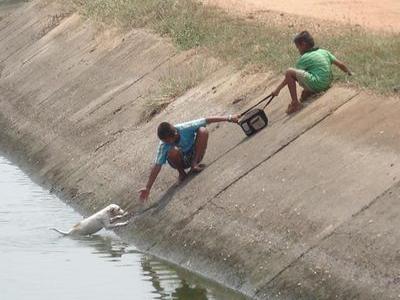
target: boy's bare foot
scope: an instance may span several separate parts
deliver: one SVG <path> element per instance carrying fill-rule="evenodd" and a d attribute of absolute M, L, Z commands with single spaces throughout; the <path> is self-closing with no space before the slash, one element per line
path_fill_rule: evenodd
<path fill-rule="evenodd" d="M 300 101 L 300 102 L 304 102 L 308 100 L 308 99 L 314 95 L 315 95 L 315 93 L 308 90 L 304 89 L 301 94 Z"/>
<path fill-rule="evenodd" d="M 203 164 L 197 164 L 199 165 L 192 166 L 190 172 L 193 173 L 199 173 L 204 170 L 206 166 Z"/>
<path fill-rule="evenodd" d="M 178 182 L 179 184 L 185 181 L 187 177 L 188 177 L 186 173 L 184 172 L 185 173 L 180 173 L 179 175 Z"/>
<path fill-rule="evenodd" d="M 303 108 L 303 105 L 299 102 L 295 103 L 290 103 L 286 111 L 287 114 L 292 114 L 296 112 L 297 112 Z"/>

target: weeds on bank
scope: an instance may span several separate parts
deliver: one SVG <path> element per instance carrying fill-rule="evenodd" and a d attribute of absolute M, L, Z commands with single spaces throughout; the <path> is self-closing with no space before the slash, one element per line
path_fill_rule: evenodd
<path fill-rule="evenodd" d="M 292 43 L 292 38 L 295 32 L 293 28 L 266 22 L 251 21 L 231 16 L 217 8 L 205 6 L 193 0 L 72 0 L 79 5 L 88 16 L 106 22 L 113 23 L 126 28 L 145 27 L 153 29 L 159 34 L 169 36 L 179 49 L 185 50 L 197 47 L 205 47 L 215 56 L 227 62 L 236 64 L 239 68 L 250 64 L 259 66 L 261 70 L 273 70 L 278 73 L 293 65 L 298 55 Z M 361 86 L 384 92 L 391 92 L 395 86 L 400 85 L 400 35 L 371 33 L 359 28 L 337 27 L 319 32 L 312 32 L 321 47 L 329 49 L 339 58 L 347 63 L 356 74 L 351 81 Z M 345 77 L 337 71 L 336 77 L 340 81 L 346 81 Z"/>
<path fill-rule="evenodd" d="M 160 79 L 161 90 L 157 92 L 151 93 L 146 102 L 145 105 L 141 120 L 145 122 L 149 121 L 156 115 L 166 108 L 168 105 L 181 96 L 190 89 L 196 86 L 206 78 L 210 74 L 215 71 L 218 65 L 208 64 L 206 60 L 202 59 L 199 59 L 189 66 L 184 71 L 177 73 L 170 72 Z"/>
<path fill-rule="evenodd" d="M 145 108 L 142 115 L 142 121 L 148 121 L 167 107 L 171 103 L 177 98 L 183 95 L 186 91 L 195 86 L 201 81 L 200 79 L 183 76 L 179 76 L 174 78 L 168 76 L 160 80 L 161 90 L 159 93 L 151 95 L 149 97 L 145 104 Z"/>

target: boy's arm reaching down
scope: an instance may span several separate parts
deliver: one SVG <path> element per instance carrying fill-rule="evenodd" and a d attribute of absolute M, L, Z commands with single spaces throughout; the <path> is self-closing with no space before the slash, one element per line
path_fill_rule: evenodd
<path fill-rule="evenodd" d="M 153 166 L 145 188 L 139 189 L 139 196 L 141 201 L 144 201 L 148 199 L 151 189 L 157 177 L 161 170 L 163 163 L 165 163 L 166 158 L 163 154 L 163 148 L 159 148 L 156 162 Z M 186 130 L 190 130 L 197 131 L 199 128 L 211 123 L 224 122 L 238 123 L 240 115 L 234 114 L 235 115 L 223 116 L 215 116 L 201 119 L 186 123 L 180 125 L 184 125 Z"/>
<path fill-rule="evenodd" d="M 155 164 L 152 168 L 151 173 L 148 180 L 146 187 L 142 189 L 139 191 L 140 197 L 141 200 L 144 201 L 148 199 L 150 192 L 151 189 L 160 171 L 161 171 L 162 165 Z"/>
<path fill-rule="evenodd" d="M 351 76 L 352 74 L 352 73 L 345 64 L 341 61 L 337 59 L 335 59 L 332 63 L 338 67 L 340 69 L 347 74 Z"/>

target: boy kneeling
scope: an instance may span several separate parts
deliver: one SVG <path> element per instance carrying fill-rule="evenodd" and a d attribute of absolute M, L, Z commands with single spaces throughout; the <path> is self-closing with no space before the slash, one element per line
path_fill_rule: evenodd
<path fill-rule="evenodd" d="M 208 131 L 205 126 L 208 124 L 227 121 L 226 122 L 238 123 L 239 115 L 230 116 L 226 117 L 214 117 L 204 118 L 180 124 L 175 125 L 165 122 L 159 124 L 157 132 L 158 136 L 161 141 L 158 148 L 155 164 L 152 168 L 146 187 L 139 191 L 142 202 L 147 199 L 151 189 L 163 165 L 168 162 L 170 166 L 178 171 L 179 175 L 179 182 L 185 181 L 187 174 L 186 169 L 190 169 L 190 172 L 196 173 L 201 172 L 205 166 L 200 164 L 206 152 L 208 140 Z"/>

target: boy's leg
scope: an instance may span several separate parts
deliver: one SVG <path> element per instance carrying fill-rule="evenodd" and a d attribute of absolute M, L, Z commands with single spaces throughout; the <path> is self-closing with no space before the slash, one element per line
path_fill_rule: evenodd
<path fill-rule="evenodd" d="M 168 161 L 172 168 L 176 169 L 178 171 L 179 175 L 179 181 L 182 182 L 187 176 L 184 166 L 183 154 L 181 150 L 177 147 L 173 147 L 168 153 Z"/>
<path fill-rule="evenodd" d="M 202 171 L 205 168 L 199 164 L 202 160 L 205 154 L 207 148 L 209 133 L 208 135 L 208 130 L 204 127 L 200 127 L 197 131 L 197 133 L 194 148 L 194 157 L 192 161 L 191 171 L 198 172 Z"/>
<path fill-rule="evenodd" d="M 304 87 L 303 92 L 302 90 L 301 96 L 299 101 L 302 102 L 306 101 L 309 98 L 315 94 L 316 94 L 315 92 L 311 91 Z"/>
<path fill-rule="evenodd" d="M 298 100 L 296 84 L 297 80 L 296 73 L 296 69 L 289 68 L 286 72 L 285 75 L 285 79 L 289 89 L 290 95 L 292 100 L 286 112 L 289 114 L 293 113 L 301 109 L 302 108 L 302 104 Z"/>
<path fill-rule="evenodd" d="M 302 102 L 306 101 L 308 98 L 315 94 L 315 92 L 308 86 L 307 81 L 307 72 L 303 70 L 294 69 L 294 71 L 296 75 L 296 79 L 298 83 L 303 89 L 299 101 Z"/>

